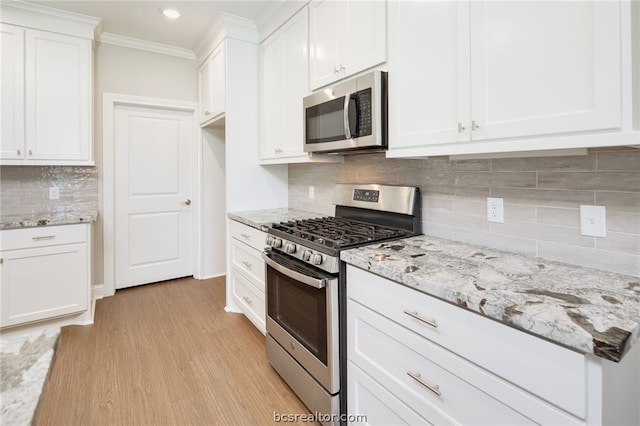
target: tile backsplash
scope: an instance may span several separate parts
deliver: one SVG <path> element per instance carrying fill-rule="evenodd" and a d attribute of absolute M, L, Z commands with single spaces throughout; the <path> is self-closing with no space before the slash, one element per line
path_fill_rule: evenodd
<path fill-rule="evenodd" d="M 98 172 L 95 167 L 41 166 L 0 166 L 0 216 L 4 217 L 44 215 L 53 215 L 79 211 L 98 210 Z M 49 200 L 49 187 L 58 187 L 60 197 L 56 200 Z"/>
<path fill-rule="evenodd" d="M 579 156 L 468 160 L 450 160 L 444 156 L 425 159 L 386 159 L 383 153 L 347 156 L 344 163 L 289 165 L 289 207 L 333 214 L 333 187 L 335 183 L 370 183 L 412 185 L 420 187 L 422 196 L 422 230 L 424 234 L 496 248 L 588 267 L 640 276 L 640 149 L 624 149 L 590 150 L 589 155 Z M 580 235 L 580 205 L 606 206 L 607 237 L 603 238 Z M 486 197 L 498 197 L 504 199 L 504 223 L 489 223 L 486 218 Z M 315 199 L 308 199 L 309 186 L 315 186 Z"/>

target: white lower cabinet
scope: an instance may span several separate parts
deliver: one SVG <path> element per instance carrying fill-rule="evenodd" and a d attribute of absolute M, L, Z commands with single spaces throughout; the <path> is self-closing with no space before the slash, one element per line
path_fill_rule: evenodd
<path fill-rule="evenodd" d="M 232 297 L 235 303 L 245 315 L 262 333 L 266 333 L 265 320 L 265 286 L 264 282 L 265 270 L 265 264 L 261 256 L 263 249 L 266 234 L 262 231 L 234 221 L 230 221 L 231 247 L 231 261 L 232 269 L 230 274 Z"/>
<path fill-rule="evenodd" d="M 365 416 L 367 424 L 483 424 L 502 425 L 551 424 L 595 424 L 637 421 L 640 415 L 636 406 L 630 403 L 638 392 L 638 347 L 618 364 L 590 355 L 583 355 L 522 332 L 376 275 L 348 265 L 347 272 L 348 305 L 347 309 L 348 353 L 347 389 L 349 414 Z M 609 398 L 609 392 L 625 395 L 625 401 Z"/>
<path fill-rule="evenodd" d="M 87 311 L 89 302 L 90 276 L 88 240 L 89 224 L 84 224 L 37 228 L 6 230 L 1 231 L 2 247 L 0 253 L 1 285 L 1 328 Z"/>

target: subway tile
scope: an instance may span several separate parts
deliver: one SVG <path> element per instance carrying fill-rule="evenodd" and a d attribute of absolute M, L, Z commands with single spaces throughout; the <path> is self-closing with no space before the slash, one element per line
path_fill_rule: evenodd
<path fill-rule="evenodd" d="M 486 186 L 499 187 L 532 188 L 536 188 L 536 174 L 532 172 L 466 172 L 456 172 L 454 179 L 454 184 L 461 186 Z"/>
<path fill-rule="evenodd" d="M 640 255 L 640 235 L 636 234 L 632 234 L 612 232 L 607 232 L 606 238 L 596 238 L 596 248 L 602 250 L 632 254 L 636 255 Z"/>
<path fill-rule="evenodd" d="M 423 220 L 428 217 L 428 221 L 435 224 L 451 226 L 458 228 L 464 228 L 489 231 L 489 222 L 486 221 L 486 218 L 475 216 L 445 212 L 434 210 L 423 210 Z"/>
<path fill-rule="evenodd" d="M 490 232 L 470 229 L 454 228 L 454 240 L 466 243 L 512 252 L 519 253 L 532 256 L 536 256 L 536 244 L 535 240 L 519 237 L 495 234 Z"/>
<path fill-rule="evenodd" d="M 553 260 L 576 265 L 636 276 L 640 276 L 640 256 L 596 249 L 594 248 L 578 247 L 566 244 L 540 241 L 538 244 L 538 255 L 542 258 Z"/>
<path fill-rule="evenodd" d="M 580 209 L 571 208 L 537 207 L 537 219 L 538 223 L 553 225 L 567 226 L 579 228 L 580 226 Z"/>
<path fill-rule="evenodd" d="M 455 186 L 455 174 L 451 172 L 424 172 L 421 176 L 420 184 L 427 186 Z"/>
<path fill-rule="evenodd" d="M 486 202 L 484 201 L 469 199 L 457 198 L 452 200 L 453 202 L 453 211 L 458 214 L 463 214 L 468 215 L 479 216 L 486 219 Z"/>
<path fill-rule="evenodd" d="M 591 171 L 595 169 L 595 156 L 586 155 L 584 156 L 570 156 L 548 157 L 513 158 L 497 159 L 493 159 L 491 170 L 495 172 L 500 171 L 561 171 L 565 172 L 574 171 Z"/>
<path fill-rule="evenodd" d="M 569 244 L 573 246 L 586 247 L 595 247 L 594 237 L 584 236 L 580 234 L 579 228 L 549 225 L 537 223 L 518 222 L 504 223 L 491 223 L 491 229 L 492 233 L 501 234 L 527 238 L 540 241 L 549 241 Z"/>
<path fill-rule="evenodd" d="M 426 212 L 430 210 L 434 210 L 448 212 L 453 212 L 454 210 L 453 204 L 454 200 L 451 198 L 442 198 L 431 196 L 422 196 L 422 204 L 423 212 Z"/>
<path fill-rule="evenodd" d="M 538 187 L 542 189 L 571 189 L 597 191 L 621 191 L 640 192 L 640 172 L 589 172 L 567 173 L 545 172 L 538 172 Z"/>
<path fill-rule="evenodd" d="M 469 187 L 457 186 L 435 185 L 421 185 L 421 191 L 423 195 L 429 194 L 442 197 L 444 196 L 469 198 L 486 200 L 486 197 L 490 196 L 490 191 L 489 187 Z"/>
<path fill-rule="evenodd" d="M 424 168 L 428 171 L 490 171 L 491 167 L 490 160 L 449 160 L 446 158 L 431 158 L 424 160 Z"/>
<path fill-rule="evenodd" d="M 590 191 L 564 190 L 560 189 L 556 190 L 502 188 L 491 188 L 491 197 L 497 197 L 504 198 L 504 203 L 519 204 L 523 204 L 539 206 L 577 208 L 582 204 L 594 204 L 594 193 Z"/>
<path fill-rule="evenodd" d="M 534 222 L 536 218 L 536 213 L 535 206 L 525 205 L 513 204 L 506 203 L 504 206 L 504 217 L 505 221 L 511 221 Z M 486 215 L 486 210 L 484 214 Z M 486 201 L 485 204 L 486 207 Z"/>
<path fill-rule="evenodd" d="M 618 152 L 602 152 L 596 154 L 597 164 L 597 170 L 602 171 L 629 171 L 640 172 L 640 150 L 632 150 L 634 151 Z"/>
<path fill-rule="evenodd" d="M 433 237 L 442 238 L 452 240 L 453 238 L 453 227 L 449 226 L 432 223 L 428 221 L 424 221 L 421 223 L 422 229 L 422 233 Z"/>
<path fill-rule="evenodd" d="M 636 214 L 612 211 L 607 210 L 606 219 L 608 231 L 636 234 L 640 234 L 640 214 Z"/>
<path fill-rule="evenodd" d="M 613 211 L 620 212 L 626 212 L 640 214 L 640 192 L 633 193 L 611 192 L 597 191 L 595 194 L 595 204 L 598 205 L 606 206 L 608 213 Z"/>

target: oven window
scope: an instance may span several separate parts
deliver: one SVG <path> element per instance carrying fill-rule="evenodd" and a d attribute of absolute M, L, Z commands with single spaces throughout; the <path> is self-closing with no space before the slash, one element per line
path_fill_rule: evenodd
<path fill-rule="evenodd" d="M 327 319 L 326 292 L 325 288 L 318 289 L 297 281 L 267 266 L 267 285 L 268 315 L 319 359 L 323 364 L 327 365 Z"/>

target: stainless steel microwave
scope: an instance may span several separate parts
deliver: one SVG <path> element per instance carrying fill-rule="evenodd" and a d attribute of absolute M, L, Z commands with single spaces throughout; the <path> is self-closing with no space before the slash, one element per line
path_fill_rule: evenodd
<path fill-rule="evenodd" d="M 382 71 L 374 71 L 364 75 L 351 79 L 308 96 L 303 99 L 304 116 L 304 152 L 346 154 L 353 153 L 386 150 L 387 146 L 387 73 Z"/>

